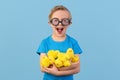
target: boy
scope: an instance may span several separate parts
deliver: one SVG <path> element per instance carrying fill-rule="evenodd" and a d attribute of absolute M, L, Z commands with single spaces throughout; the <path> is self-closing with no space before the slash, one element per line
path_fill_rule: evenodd
<path fill-rule="evenodd" d="M 69 25 L 72 23 L 71 20 L 72 19 L 70 11 L 65 7 L 61 5 L 57 5 L 59 6 L 55 6 L 51 11 L 49 15 L 49 22 L 48 22 L 51 27 L 53 31 L 52 30 L 52 35 L 51 35 L 43 40 L 42 41 L 37 51 L 37 52 L 40 56 L 40 61 L 43 56 L 46 56 L 48 51 L 51 50 L 59 50 L 61 52 L 66 52 L 68 48 L 72 48 L 74 52 L 74 54 L 79 56 L 80 53 L 82 53 L 82 51 L 77 41 L 68 35 L 67 36 L 66 31 Z M 73 80 L 73 74 L 75 74 L 79 72 L 80 70 L 80 58 L 79 61 L 74 63 L 71 62 L 71 66 L 67 67 L 65 67 L 57 68 L 54 64 L 53 66 L 49 68 L 45 68 L 41 66 L 40 67 L 41 71 L 44 72 L 44 76 L 43 80 Z"/>

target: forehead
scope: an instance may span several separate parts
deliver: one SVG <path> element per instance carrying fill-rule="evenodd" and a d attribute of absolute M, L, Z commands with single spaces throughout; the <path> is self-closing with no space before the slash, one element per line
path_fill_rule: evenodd
<path fill-rule="evenodd" d="M 65 18 L 70 18 L 70 13 L 68 11 L 64 10 L 57 10 L 59 11 L 55 11 L 52 16 L 52 18 L 56 18 L 60 19 Z"/>

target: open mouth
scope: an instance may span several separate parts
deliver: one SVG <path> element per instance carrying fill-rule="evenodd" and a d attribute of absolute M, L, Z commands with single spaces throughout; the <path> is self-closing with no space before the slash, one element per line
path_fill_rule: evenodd
<path fill-rule="evenodd" d="M 58 33 L 63 33 L 61 32 L 65 29 L 63 28 L 56 28 L 56 29 Z"/>

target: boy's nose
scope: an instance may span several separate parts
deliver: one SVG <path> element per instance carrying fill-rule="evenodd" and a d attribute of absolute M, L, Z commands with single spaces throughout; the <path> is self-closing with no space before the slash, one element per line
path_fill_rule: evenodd
<path fill-rule="evenodd" d="M 62 26 L 62 21 L 59 21 L 59 22 L 58 26 Z"/>
<path fill-rule="evenodd" d="M 62 27 L 63 27 L 62 23 L 59 23 L 57 27 L 61 28 Z"/>
<path fill-rule="evenodd" d="M 62 26 L 62 23 L 61 22 L 58 24 Z"/>

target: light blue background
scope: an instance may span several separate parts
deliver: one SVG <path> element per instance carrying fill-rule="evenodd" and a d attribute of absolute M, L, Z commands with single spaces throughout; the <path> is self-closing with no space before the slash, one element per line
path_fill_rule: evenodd
<path fill-rule="evenodd" d="M 51 29 L 47 23 L 48 21 L 48 15 L 51 9 L 52 8 L 56 5 L 61 4 L 67 7 L 71 11 L 73 18 L 73 23 L 69 28 L 67 32 L 70 35 L 77 39 L 80 45 L 83 50 L 83 54 L 81 54 L 81 71 L 80 73 L 75 75 L 75 80 L 120 80 L 120 46 L 120 4 L 119 6 L 120 1 L 118 0 L 0 0 L 0 80 L 42 80 L 43 75 L 44 74 L 40 72 L 39 65 L 39 57 L 36 53 L 36 51 L 38 47 L 41 40 L 51 34 Z"/>

